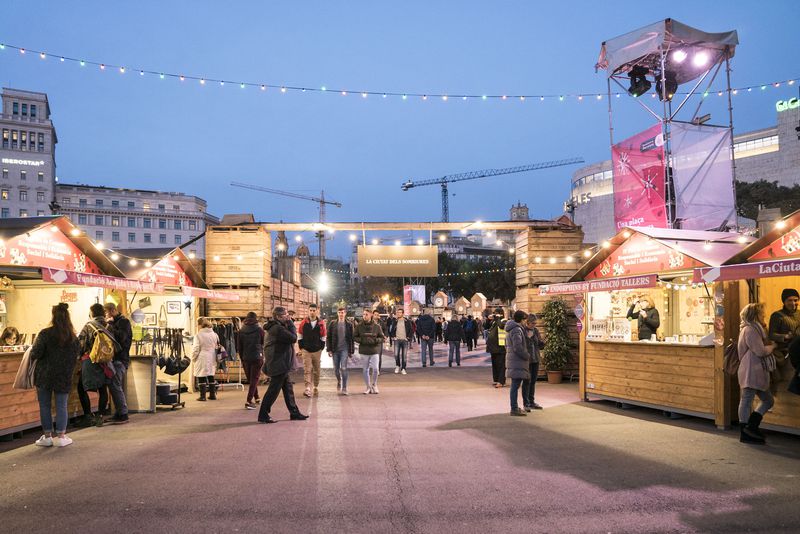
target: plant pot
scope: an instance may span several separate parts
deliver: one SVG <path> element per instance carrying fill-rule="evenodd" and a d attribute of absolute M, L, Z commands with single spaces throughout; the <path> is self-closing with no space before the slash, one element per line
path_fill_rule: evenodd
<path fill-rule="evenodd" d="M 562 383 L 563 378 L 562 371 L 553 371 L 547 370 L 547 382 L 550 384 L 557 384 Z"/>

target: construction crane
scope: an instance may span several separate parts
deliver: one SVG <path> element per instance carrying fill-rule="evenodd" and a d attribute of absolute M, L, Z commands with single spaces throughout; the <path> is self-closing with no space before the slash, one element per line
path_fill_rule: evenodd
<path fill-rule="evenodd" d="M 487 169 L 443 176 L 439 178 L 428 179 L 415 182 L 411 180 L 407 181 L 400 186 L 403 191 L 407 191 L 412 188 L 417 187 L 437 184 L 441 186 L 442 204 L 442 211 L 441 222 L 449 222 L 449 199 L 448 184 L 450 183 L 500 175 L 531 171 L 568 165 L 581 163 L 585 162 L 583 158 L 571 158 L 498 169 Z"/>
<path fill-rule="evenodd" d="M 274 194 L 287 197 L 316 202 L 319 204 L 319 222 L 324 224 L 326 215 L 326 205 L 331 205 L 341 208 L 342 203 L 326 199 L 322 190 L 319 197 L 308 196 L 293 192 L 279 190 L 255 185 L 237 182 L 231 182 L 230 185 L 236 187 Z M 320 229 L 316 234 L 319 245 L 319 270 L 324 269 L 325 247 L 325 237 L 324 230 Z"/>

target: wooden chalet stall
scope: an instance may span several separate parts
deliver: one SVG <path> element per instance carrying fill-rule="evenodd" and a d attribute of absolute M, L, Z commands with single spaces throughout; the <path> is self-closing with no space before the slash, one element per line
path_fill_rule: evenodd
<path fill-rule="evenodd" d="M 730 315 L 729 333 L 725 339 L 737 340 L 738 335 L 738 311 L 749 302 L 764 302 L 768 323 L 771 314 L 784 306 L 780 296 L 783 288 L 793 288 L 800 291 L 800 210 L 778 222 L 759 239 L 751 243 L 719 268 L 715 269 L 704 268 L 695 270 L 693 281 L 740 286 L 740 298 L 738 307 Z M 773 375 L 773 390 L 776 405 L 764 416 L 764 427 L 800 435 L 800 396 L 788 392 L 787 386 L 795 372 L 790 362 L 778 357 L 778 373 Z M 731 411 L 735 417 L 738 402 L 738 383 L 736 377 L 732 377 Z"/>
<path fill-rule="evenodd" d="M 725 304 L 724 286 L 717 284 L 692 283 L 693 268 L 717 266 L 741 250 L 750 238 L 731 233 L 629 227 L 613 238 L 573 276 L 570 283 L 541 286 L 541 295 L 578 293 L 577 315 L 580 322 L 580 371 L 579 390 L 582 400 L 605 399 L 712 419 L 722 428 L 730 423 L 730 409 L 724 401 L 727 387 L 722 367 L 723 350 L 722 345 L 724 315 L 731 310 Z M 637 322 L 627 319 L 628 308 L 644 296 L 659 311 L 660 323 L 655 340 L 638 341 Z"/>
<path fill-rule="evenodd" d="M 12 385 L 25 350 L 32 344 L 37 333 L 50 323 L 52 306 L 63 302 L 68 303 L 72 321 L 79 330 L 88 318 L 90 305 L 103 302 L 122 274 L 110 260 L 77 228 L 65 217 L 34 217 L 28 218 L 0 219 L 0 330 L 10 326 L 18 329 L 21 335 L 17 345 L 0 347 L 0 437 L 39 426 L 39 409 L 35 390 L 13 390 Z M 70 418 L 81 413 L 74 381 L 68 407 Z M 91 402 L 96 406 L 97 394 L 90 393 Z"/>

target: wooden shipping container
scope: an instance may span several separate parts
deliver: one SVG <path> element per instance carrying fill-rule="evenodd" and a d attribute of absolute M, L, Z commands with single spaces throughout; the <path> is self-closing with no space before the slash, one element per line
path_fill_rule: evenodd
<path fill-rule="evenodd" d="M 240 301 L 208 300 L 208 315 L 211 317 L 244 317 L 248 312 L 252 311 L 256 313 L 260 316 L 267 316 L 271 315 L 272 305 L 272 297 L 269 288 L 265 287 L 260 287 L 256 288 L 236 288 L 226 290 L 239 295 Z"/>
<path fill-rule="evenodd" d="M 210 287 L 222 288 L 253 287 L 270 286 L 272 281 L 271 268 L 271 245 L 270 234 L 257 224 L 247 226 L 218 226 L 208 227 L 206 231 L 206 280 Z"/>

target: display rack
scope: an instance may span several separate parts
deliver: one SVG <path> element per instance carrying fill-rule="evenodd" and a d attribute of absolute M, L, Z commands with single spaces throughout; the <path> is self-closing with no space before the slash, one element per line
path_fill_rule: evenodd
<path fill-rule="evenodd" d="M 226 360 L 226 363 L 236 363 L 237 371 L 237 379 L 233 383 L 230 376 L 231 372 L 227 364 L 224 371 L 222 371 L 225 381 L 217 384 L 218 389 L 224 390 L 227 387 L 237 389 L 244 390 L 244 385 L 242 381 L 242 364 L 240 356 L 236 353 L 231 356 L 229 351 L 229 360 Z M 239 319 L 236 317 L 200 317 L 200 319 L 208 319 L 214 326 L 218 325 L 220 321 L 229 321 L 234 328 L 233 334 L 234 338 L 234 346 L 236 343 L 236 338 L 238 335 L 238 329 L 235 324 Z"/>
<path fill-rule="evenodd" d="M 146 344 L 150 344 L 150 354 L 155 357 L 157 362 L 162 358 L 167 358 L 181 360 L 186 353 L 185 346 L 186 340 L 183 335 L 183 328 L 142 327 L 143 339 L 135 341 L 136 354 L 141 354 L 142 349 L 147 351 Z M 177 383 L 175 390 L 175 398 L 172 397 L 173 388 L 171 387 L 168 395 L 156 395 L 156 406 L 169 406 L 172 410 L 185 407 L 185 402 L 181 398 L 183 386 L 182 381 L 182 372 L 178 366 Z M 155 390 L 158 391 L 158 383 Z"/>

